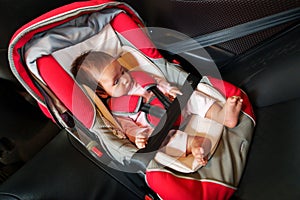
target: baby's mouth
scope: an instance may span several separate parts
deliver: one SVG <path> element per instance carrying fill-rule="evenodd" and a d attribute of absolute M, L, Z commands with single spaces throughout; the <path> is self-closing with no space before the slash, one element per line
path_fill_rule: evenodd
<path fill-rule="evenodd" d="M 133 87 L 133 82 L 131 81 L 128 83 L 128 87 L 130 91 Z"/>

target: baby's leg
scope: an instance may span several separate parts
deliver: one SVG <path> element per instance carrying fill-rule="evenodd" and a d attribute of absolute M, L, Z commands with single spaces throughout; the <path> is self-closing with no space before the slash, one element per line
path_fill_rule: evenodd
<path fill-rule="evenodd" d="M 223 124 L 228 127 L 231 128 L 235 127 L 237 125 L 239 116 L 241 109 L 243 100 L 240 97 L 236 96 L 232 96 L 227 99 L 225 104 L 222 108 L 219 104 L 215 103 L 213 104 L 207 112 L 205 116 L 205 117 L 213 120 L 219 123 Z"/>
<path fill-rule="evenodd" d="M 208 139 L 204 137 L 198 136 L 188 136 L 187 145 L 187 152 L 185 153 L 189 154 L 191 153 L 194 157 L 196 161 L 200 164 L 204 166 L 207 164 L 208 158 L 210 152 L 211 146 L 211 141 Z"/>

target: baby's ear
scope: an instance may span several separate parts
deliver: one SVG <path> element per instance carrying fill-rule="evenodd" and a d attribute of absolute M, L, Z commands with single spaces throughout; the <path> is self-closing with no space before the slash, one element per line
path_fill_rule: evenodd
<path fill-rule="evenodd" d="M 109 97 L 109 96 L 105 91 L 100 89 L 96 89 L 96 94 L 101 98 L 105 99 Z"/>

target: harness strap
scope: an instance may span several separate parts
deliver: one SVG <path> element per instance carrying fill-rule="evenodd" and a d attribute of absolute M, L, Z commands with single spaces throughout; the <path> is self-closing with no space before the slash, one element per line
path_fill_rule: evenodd
<path fill-rule="evenodd" d="M 144 103 L 143 101 L 143 97 L 135 95 L 125 95 L 127 96 L 123 96 L 115 98 L 110 98 L 108 101 L 108 106 L 113 114 L 117 116 L 129 117 L 136 114 L 141 111 L 145 113 L 146 115 L 146 121 L 153 127 L 155 127 L 163 116 L 165 114 L 166 110 L 163 105 L 159 99 L 155 97 L 151 98 L 148 102 Z"/>
<path fill-rule="evenodd" d="M 182 90 L 184 94 L 176 97 L 158 125 L 154 130 L 151 136 L 148 140 L 148 143 L 145 148 L 138 150 L 133 156 L 130 162 L 141 162 L 147 165 L 152 160 L 163 143 L 169 132 L 173 127 L 174 124 L 180 115 L 182 106 L 186 105 L 195 88 L 196 88 L 202 77 L 201 73 L 196 76 L 190 74 L 187 78 L 183 86 L 182 85 Z"/>
<path fill-rule="evenodd" d="M 151 98 L 149 102 L 144 103 L 143 97 L 135 95 L 128 95 L 115 98 L 110 98 L 108 101 L 108 105 L 111 111 L 114 115 L 121 116 L 128 116 L 136 114 L 141 111 L 146 113 L 146 119 L 151 126 L 154 127 L 157 125 L 171 104 L 171 102 L 156 86 L 156 82 L 154 78 L 145 72 L 141 71 L 131 71 L 130 74 L 133 79 L 147 91 L 152 91 L 156 98 Z"/>

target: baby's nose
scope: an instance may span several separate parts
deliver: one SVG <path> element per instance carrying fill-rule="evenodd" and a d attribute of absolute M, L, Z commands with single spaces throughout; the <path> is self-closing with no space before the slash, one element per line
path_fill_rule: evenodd
<path fill-rule="evenodd" d="M 124 77 L 121 77 L 121 81 L 123 84 L 127 84 L 128 83 L 128 79 Z"/>

